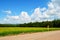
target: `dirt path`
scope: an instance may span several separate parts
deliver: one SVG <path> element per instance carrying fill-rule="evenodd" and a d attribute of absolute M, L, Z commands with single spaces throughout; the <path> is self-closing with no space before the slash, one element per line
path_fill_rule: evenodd
<path fill-rule="evenodd" d="M 35 33 L 27 34 L 23 34 L 21 35 L 22 34 L 18 35 L 12 36 L 0 37 L 0 40 L 60 40 L 60 31 L 51 31 L 49 32 L 43 32 Z"/>

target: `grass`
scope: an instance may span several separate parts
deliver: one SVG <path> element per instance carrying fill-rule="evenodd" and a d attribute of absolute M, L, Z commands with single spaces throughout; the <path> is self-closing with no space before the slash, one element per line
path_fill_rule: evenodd
<path fill-rule="evenodd" d="M 42 32 L 55 30 L 60 30 L 60 28 L 48 28 L 50 29 L 46 28 L 42 28 L 36 27 L 38 28 L 34 27 L 0 27 L 0 36 L 13 35 L 22 33 L 26 33 L 37 32 Z"/>

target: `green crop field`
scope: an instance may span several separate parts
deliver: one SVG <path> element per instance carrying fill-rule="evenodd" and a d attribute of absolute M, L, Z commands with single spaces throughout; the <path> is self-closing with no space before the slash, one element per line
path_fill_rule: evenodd
<path fill-rule="evenodd" d="M 0 36 L 13 35 L 18 34 L 22 33 L 20 34 L 25 33 L 29 33 L 36 32 L 40 32 L 51 31 L 56 30 L 60 30 L 60 28 L 45 28 L 33 27 L 0 27 Z"/>

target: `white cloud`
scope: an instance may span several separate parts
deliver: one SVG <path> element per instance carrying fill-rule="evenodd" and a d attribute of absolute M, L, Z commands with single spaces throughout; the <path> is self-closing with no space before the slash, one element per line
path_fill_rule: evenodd
<path fill-rule="evenodd" d="M 27 12 L 21 12 L 20 15 L 16 16 L 9 16 L 9 15 L 4 19 L 4 23 L 16 24 L 17 23 L 26 23 L 31 22 L 31 19 Z"/>
<path fill-rule="evenodd" d="M 47 14 L 51 16 L 53 16 L 57 18 L 60 18 L 59 14 L 60 16 L 60 0 L 51 0 L 53 1 L 49 3 L 48 6 L 48 10 Z"/>
<path fill-rule="evenodd" d="M 9 10 L 7 10 L 2 12 L 9 14 L 13 13 Z"/>
<path fill-rule="evenodd" d="M 53 9 L 54 8 L 54 4 L 51 2 L 49 2 L 48 7 L 49 9 Z"/>
<path fill-rule="evenodd" d="M 41 15 L 42 17 L 40 10 L 40 8 L 36 8 L 32 14 L 31 17 L 32 21 L 36 21 L 40 20 Z"/>
<path fill-rule="evenodd" d="M 22 11 L 20 15 L 20 21 L 24 23 L 26 23 L 31 22 L 31 18 L 28 14 L 27 12 Z"/>
<path fill-rule="evenodd" d="M 19 19 L 19 16 L 9 16 L 6 18 L 17 20 Z"/>
<path fill-rule="evenodd" d="M 52 0 L 52 1 L 56 7 L 56 5 L 59 6 L 60 6 L 60 0 Z"/>
<path fill-rule="evenodd" d="M 34 22 L 38 21 L 39 22 L 46 20 L 47 20 L 48 17 L 49 19 L 49 15 L 46 14 L 46 12 L 42 12 L 44 13 L 40 12 L 42 11 L 41 8 L 36 8 L 31 16 L 32 21 Z M 43 11 L 47 9 L 43 8 L 42 9 L 45 9 Z"/>
<path fill-rule="evenodd" d="M 43 12 L 47 10 L 46 9 L 45 7 L 40 10 L 43 11 Z"/>
<path fill-rule="evenodd" d="M 32 20 L 33 18 L 33 22 L 34 20 L 38 21 L 42 21 L 40 20 L 45 21 L 50 20 L 50 21 L 55 19 L 60 18 L 60 4 L 59 6 L 60 2 L 59 0 L 55 0 L 51 2 L 49 2 L 48 7 L 48 9 L 44 8 L 36 8 L 32 15 L 31 16 Z M 43 13 L 40 12 L 43 11 Z M 42 10 L 41 11 L 41 9 L 42 9 Z M 45 10 L 45 11 L 44 12 L 44 10 Z"/>
<path fill-rule="evenodd" d="M 7 16 L 7 17 L 3 19 L 4 23 L 9 24 L 14 24 L 19 23 L 19 16 Z"/>

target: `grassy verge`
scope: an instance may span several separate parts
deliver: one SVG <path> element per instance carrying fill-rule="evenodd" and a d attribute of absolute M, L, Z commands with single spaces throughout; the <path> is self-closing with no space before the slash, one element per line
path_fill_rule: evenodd
<path fill-rule="evenodd" d="M 23 33 L 27 33 L 36 32 L 40 32 L 51 31 L 56 30 L 60 30 L 60 28 L 48 28 L 50 29 L 46 28 L 42 28 L 36 27 L 38 28 L 34 27 L 0 27 L 0 36 L 13 35 Z"/>

